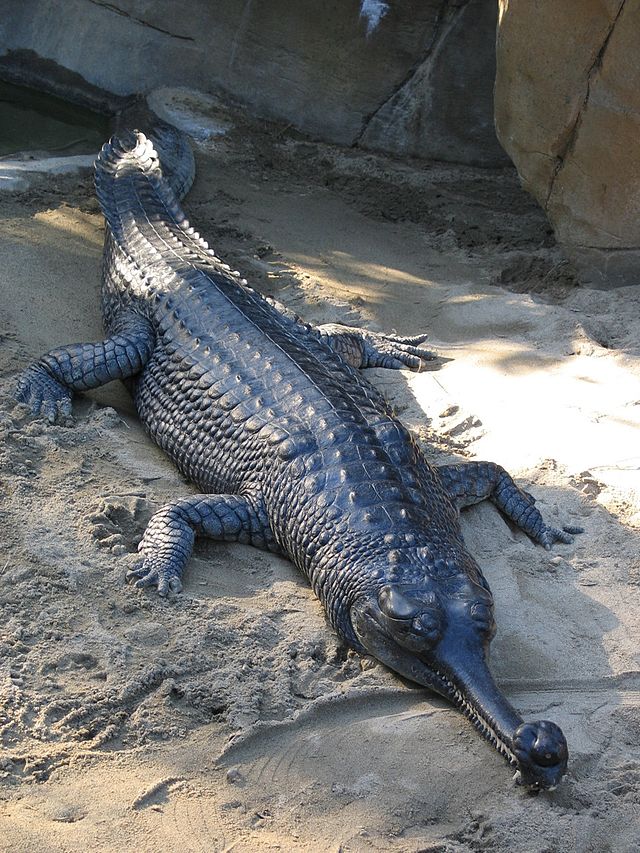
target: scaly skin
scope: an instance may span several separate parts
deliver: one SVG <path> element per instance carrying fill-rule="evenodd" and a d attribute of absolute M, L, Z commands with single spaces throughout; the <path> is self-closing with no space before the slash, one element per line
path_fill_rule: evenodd
<path fill-rule="evenodd" d="M 305 573 L 338 634 L 353 648 L 376 656 L 398 672 L 441 693 L 457 705 L 517 769 L 521 782 L 532 790 L 554 787 L 566 770 L 567 744 L 559 728 L 546 720 L 525 724 L 494 684 L 486 664 L 486 650 L 495 630 L 491 592 L 477 564 L 465 548 L 458 519 L 459 507 L 486 498 L 544 547 L 569 540 L 577 528 L 560 531 L 546 525 L 528 495 L 500 467 L 487 462 L 433 468 L 379 393 L 356 370 L 372 366 L 417 368 L 432 355 L 420 347 L 424 338 L 397 338 L 334 325 L 314 329 L 275 301 L 259 295 L 225 265 L 189 227 L 175 195 L 189 187 L 188 171 L 167 130 L 157 141 L 165 153 L 165 180 L 153 146 L 142 134 L 124 133 L 104 146 L 96 165 L 96 190 L 107 221 L 103 295 L 106 341 L 57 349 L 26 370 L 18 384 L 18 397 L 51 419 L 69 411 L 71 393 L 116 378 L 130 379 L 139 416 L 150 434 L 201 492 L 167 505 L 154 515 L 140 545 L 141 565 L 128 574 L 138 587 L 155 586 L 161 595 L 181 589 L 181 577 L 196 535 L 250 543 L 288 556 Z M 182 167 L 171 171 L 176 151 Z"/>

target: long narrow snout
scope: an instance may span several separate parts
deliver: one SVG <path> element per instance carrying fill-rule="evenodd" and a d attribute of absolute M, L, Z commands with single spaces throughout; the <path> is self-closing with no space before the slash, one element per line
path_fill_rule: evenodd
<path fill-rule="evenodd" d="M 560 728 L 554 723 L 546 720 L 526 722 L 510 703 L 496 684 L 486 662 L 483 651 L 474 652 L 463 646 L 450 651 L 445 648 L 436 650 L 443 657 L 443 670 L 449 674 L 449 681 L 453 688 L 453 702 L 470 720 L 482 735 L 498 749 L 515 769 L 515 782 L 531 791 L 553 790 L 560 782 L 567 770 L 568 754 L 567 742 Z"/>
<path fill-rule="evenodd" d="M 550 790 L 556 787 L 567 770 L 568 750 L 564 735 L 558 726 L 548 720 L 525 723 L 495 683 L 487 664 L 485 654 L 486 642 L 473 624 L 457 625 L 450 629 L 445 625 L 440 636 L 431 636 L 420 652 L 414 635 L 406 642 L 406 628 L 396 631 L 389 628 L 390 622 L 380 610 L 378 603 L 370 599 L 355 603 L 351 612 L 353 628 L 362 646 L 372 655 L 401 675 L 439 693 L 459 708 L 485 738 L 514 766 L 516 782 L 531 791 Z"/>

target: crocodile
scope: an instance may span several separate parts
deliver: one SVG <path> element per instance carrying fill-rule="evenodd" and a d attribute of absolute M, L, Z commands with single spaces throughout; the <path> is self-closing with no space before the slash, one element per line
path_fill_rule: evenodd
<path fill-rule="evenodd" d="M 383 396 L 362 376 L 362 367 L 421 369 L 433 355 L 423 347 L 426 336 L 406 338 L 338 325 L 312 326 L 273 299 L 262 295 L 222 261 L 187 221 L 179 200 L 191 183 L 193 161 L 177 132 L 167 128 L 149 138 L 139 131 L 121 131 L 103 146 L 95 165 L 96 192 L 106 220 L 103 284 L 104 341 L 65 346 L 52 350 L 21 373 L 15 396 L 51 422 L 71 412 L 72 395 L 118 378 L 129 383 L 143 427 L 199 491 L 162 506 L 152 517 L 139 544 L 139 562 L 126 575 L 138 588 L 155 587 L 161 596 L 182 591 L 182 575 L 197 536 L 247 543 L 288 557 L 307 577 L 336 633 L 355 651 L 375 657 L 397 673 L 447 698 L 514 767 L 516 781 L 531 792 L 555 788 L 567 770 L 568 746 L 560 727 L 547 720 L 524 721 L 495 683 L 486 656 L 496 629 L 492 594 L 480 568 L 465 546 L 458 516 L 462 507 L 487 499 L 537 544 L 569 543 L 581 527 L 557 529 L 545 523 L 533 499 L 496 463 L 476 461 L 434 467 Z"/>

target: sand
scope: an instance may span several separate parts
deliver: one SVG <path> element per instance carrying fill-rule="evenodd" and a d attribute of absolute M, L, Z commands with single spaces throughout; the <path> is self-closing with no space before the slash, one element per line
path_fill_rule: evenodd
<path fill-rule="evenodd" d="M 272 293 L 312 322 L 340 321 L 409 334 L 426 333 L 442 358 L 437 370 L 417 374 L 374 370 L 368 376 L 389 396 L 434 463 L 486 457 L 504 465 L 537 499 L 548 521 L 585 526 L 575 543 L 545 553 L 485 503 L 463 513 L 464 535 L 494 590 L 498 633 L 492 648 L 492 668 L 509 698 L 527 718 L 551 718 L 563 727 L 571 748 L 570 772 L 557 791 L 533 797 L 514 787 L 508 765 L 447 704 L 344 648 L 326 623 L 316 598 L 290 563 L 247 547 L 200 542 L 187 571 L 183 595 L 164 601 L 126 586 L 123 579 L 147 520 L 162 503 L 193 490 L 143 434 L 124 389 L 115 384 L 77 400 L 73 420 L 55 427 L 31 418 L 10 396 L 16 372 L 53 345 L 100 338 L 99 275 L 103 227 L 88 171 L 32 178 L 22 192 L 0 193 L 0 444 L 2 547 L 0 551 L 0 849 L 8 851 L 439 851 L 626 851 L 640 848 L 640 677 L 638 649 L 640 622 L 640 289 L 600 292 L 577 289 L 540 212 L 520 189 L 514 172 L 402 162 L 310 142 L 278 127 L 246 124 L 236 116 L 234 129 L 197 151 L 198 179 L 184 205 L 197 229 L 261 291 Z"/>

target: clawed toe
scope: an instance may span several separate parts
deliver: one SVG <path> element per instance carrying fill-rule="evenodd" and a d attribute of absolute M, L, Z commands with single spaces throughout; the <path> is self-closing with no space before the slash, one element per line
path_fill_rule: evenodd
<path fill-rule="evenodd" d="M 424 333 L 418 335 L 401 337 L 393 335 L 387 336 L 396 343 L 413 346 L 417 346 L 420 344 L 425 342 L 428 338 L 428 334 Z"/>
<path fill-rule="evenodd" d="M 404 368 L 408 368 L 415 371 L 419 371 L 425 362 L 437 360 L 437 354 L 431 351 L 410 345 L 402 344 L 395 344 L 386 348 L 390 364 L 392 361 L 392 366 L 400 369 Z"/>
<path fill-rule="evenodd" d="M 165 597 L 168 593 L 170 591 L 177 594 L 181 592 L 183 588 L 181 580 L 176 576 L 168 578 L 164 576 L 158 585 L 158 593 L 161 597 Z"/>
<path fill-rule="evenodd" d="M 139 589 L 158 583 L 158 572 L 153 569 L 149 569 L 144 563 L 143 565 L 126 573 L 126 580 L 129 584 L 135 581 L 134 586 Z"/>
<path fill-rule="evenodd" d="M 166 597 L 169 592 L 180 593 L 183 587 L 180 578 L 176 569 L 171 567 L 155 567 L 151 565 L 149 560 L 145 559 L 142 564 L 130 570 L 126 574 L 126 581 L 133 584 L 136 589 L 142 589 L 155 586 L 159 596 Z"/>
<path fill-rule="evenodd" d="M 583 528 L 575 526 L 564 526 L 561 530 L 547 526 L 540 537 L 540 541 L 546 550 L 550 550 L 553 544 L 558 542 L 562 544 L 572 544 L 574 540 L 574 535 L 584 532 Z"/>
<path fill-rule="evenodd" d="M 53 424 L 60 418 L 70 416 L 72 412 L 71 392 L 43 370 L 36 367 L 29 367 L 19 378 L 14 394 L 17 401 L 26 404 L 34 417 L 41 416 Z"/>
<path fill-rule="evenodd" d="M 405 354 L 415 356 L 425 360 L 432 360 L 437 358 L 437 354 L 432 351 L 414 344 L 409 343 L 410 339 L 401 339 L 392 341 L 391 351 L 395 354 Z"/>
<path fill-rule="evenodd" d="M 137 566 L 127 571 L 126 576 L 126 581 L 131 582 L 132 580 L 141 578 L 148 574 L 149 570 L 146 566 L 144 561 L 141 561 Z"/>

